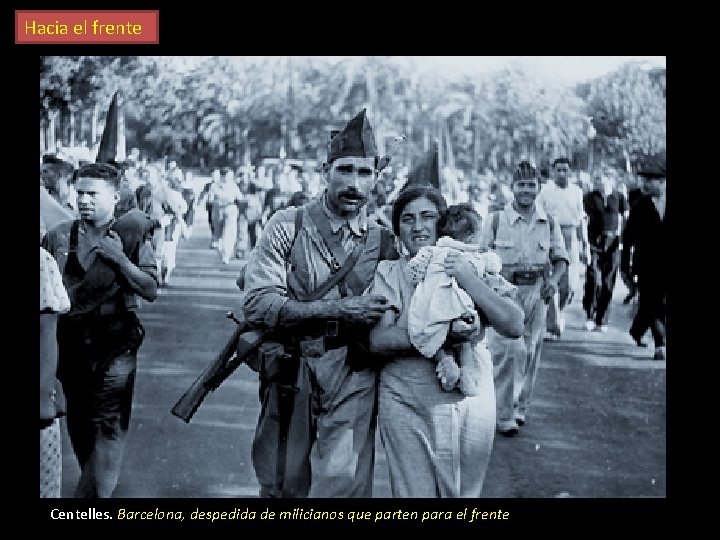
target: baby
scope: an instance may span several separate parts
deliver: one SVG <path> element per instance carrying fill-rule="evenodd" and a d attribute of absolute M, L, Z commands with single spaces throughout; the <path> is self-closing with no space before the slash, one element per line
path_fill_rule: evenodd
<path fill-rule="evenodd" d="M 477 341 L 465 341 L 451 347 L 445 345 L 449 330 L 458 331 L 469 331 L 479 319 L 471 298 L 444 269 L 444 260 L 450 251 L 461 251 L 470 260 L 478 276 L 493 286 L 492 281 L 504 279 L 499 275 L 502 264 L 501 259 L 493 252 L 481 250 L 476 242 L 481 229 L 481 217 L 467 203 L 450 206 L 438 225 L 438 240 L 435 246 L 424 246 L 408 263 L 411 279 L 416 285 L 410 304 L 408 316 L 408 329 L 411 342 L 425 357 L 434 359 L 437 363 L 436 370 L 443 389 L 449 392 L 458 387 L 462 394 L 469 396 L 478 395 L 480 386 L 477 352 L 475 348 Z"/>

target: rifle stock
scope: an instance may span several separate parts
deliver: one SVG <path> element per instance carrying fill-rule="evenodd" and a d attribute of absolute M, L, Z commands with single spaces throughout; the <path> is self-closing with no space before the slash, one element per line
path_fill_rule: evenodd
<path fill-rule="evenodd" d="M 244 363 L 263 341 L 266 333 L 259 330 L 247 330 L 242 326 L 238 326 L 230 338 L 217 356 L 203 371 L 175 404 L 171 410 L 172 414 L 188 423 L 208 394 L 218 388 L 235 370 L 240 364 Z"/>

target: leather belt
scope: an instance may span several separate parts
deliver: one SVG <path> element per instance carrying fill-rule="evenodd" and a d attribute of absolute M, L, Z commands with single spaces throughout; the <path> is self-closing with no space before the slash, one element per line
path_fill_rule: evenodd
<path fill-rule="evenodd" d="M 534 285 L 538 280 L 543 278 L 545 274 L 544 270 L 524 269 L 517 269 L 513 270 L 510 269 L 501 271 L 501 275 L 510 282 L 515 285 Z"/>
<path fill-rule="evenodd" d="M 299 345 L 299 342 L 308 339 L 313 339 L 324 338 L 325 350 L 333 350 L 347 345 L 349 340 L 350 333 L 346 322 L 342 320 L 332 319 L 331 320 L 319 321 L 301 325 L 292 330 L 292 336 L 289 340 L 291 348 Z"/>

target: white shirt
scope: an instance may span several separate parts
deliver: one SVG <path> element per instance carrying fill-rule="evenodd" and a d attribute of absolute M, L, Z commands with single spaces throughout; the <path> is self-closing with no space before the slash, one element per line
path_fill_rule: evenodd
<path fill-rule="evenodd" d="M 561 226 L 576 226 L 581 225 L 584 216 L 583 195 L 581 188 L 574 184 L 569 182 L 565 188 L 558 187 L 553 180 L 549 180 L 541 189 L 536 200 L 536 204 L 542 207 L 547 214 L 554 215 Z"/>

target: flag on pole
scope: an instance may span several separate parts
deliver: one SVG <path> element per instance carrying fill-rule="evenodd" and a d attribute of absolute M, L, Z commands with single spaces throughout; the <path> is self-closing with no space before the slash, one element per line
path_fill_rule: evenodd
<path fill-rule="evenodd" d="M 109 107 L 105 122 L 105 126 L 102 134 L 95 161 L 97 163 L 101 163 L 116 162 L 120 159 L 124 159 L 124 155 L 122 158 L 118 155 L 119 129 L 117 99 L 118 92 L 116 91 L 113 96 Z"/>
<path fill-rule="evenodd" d="M 408 175 L 408 179 L 404 187 L 412 185 L 431 185 L 440 190 L 440 174 L 439 165 L 438 144 L 435 140 L 430 149 L 421 159 Z"/>

